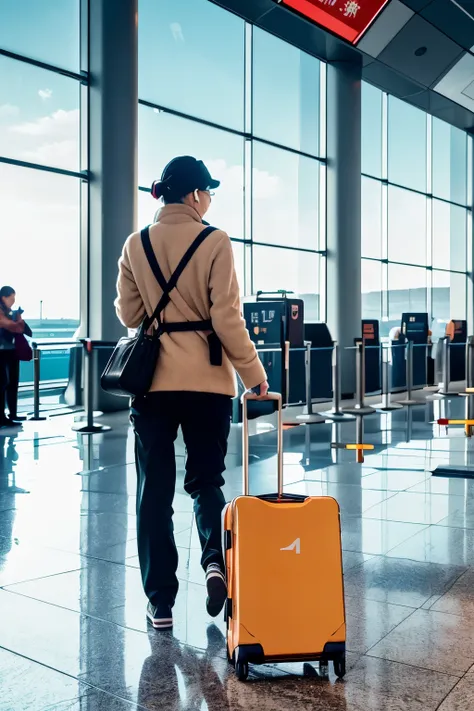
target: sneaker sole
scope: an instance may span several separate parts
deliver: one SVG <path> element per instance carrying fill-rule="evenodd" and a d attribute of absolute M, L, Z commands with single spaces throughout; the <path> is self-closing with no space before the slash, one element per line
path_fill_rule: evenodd
<path fill-rule="evenodd" d="M 212 575 L 207 580 L 206 584 L 208 595 L 206 606 L 208 614 L 212 617 L 217 617 L 224 607 L 227 597 L 227 586 L 221 575 Z"/>
<path fill-rule="evenodd" d="M 158 630 L 163 631 L 169 630 L 173 628 L 173 619 L 168 619 L 158 620 L 154 618 L 147 614 L 147 618 L 148 622 L 152 625 L 154 629 Z"/>

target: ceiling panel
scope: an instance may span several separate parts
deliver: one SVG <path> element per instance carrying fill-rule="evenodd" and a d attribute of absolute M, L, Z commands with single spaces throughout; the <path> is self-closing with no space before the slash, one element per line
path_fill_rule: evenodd
<path fill-rule="evenodd" d="M 471 111 L 474 110 L 474 100 L 469 97 L 470 86 L 474 78 L 474 56 L 466 52 L 464 55 L 450 70 L 434 87 L 437 92 L 460 104 Z"/>
<path fill-rule="evenodd" d="M 363 79 L 364 79 L 391 93 L 400 98 L 408 98 L 413 95 L 422 92 L 425 88 L 411 81 L 406 77 L 393 70 L 387 66 L 377 61 L 374 61 L 363 68 Z"/>
<path fill-rule="evenodd" d="M 434 0 L 419 14 L 450 37 L 464 48 L 468 49 L 474 45 L 474 20 L 469 17 L 466 13 L 450 0 Z"/>
<path fill-rule="evenodd" d="M 389 66 L 427 87 L 435 83 L 439 78 L 456 60 L 462 53 L 461 48 L 420 16 L 415 15 L 404 27 L 380 55 L 379 59 Z M 426 52 L 420 57 L 414 54 L 421 48 L 426 48 Z"/>
<path fill-rule="evenodd" d="M 467 13 L 469 13 L 474 19 L 474 0 L 455 0 L 458 5 L 465 9 Z"/>
<path fill-rule="evenodd" d="M 358 49 L 373 57 L 377 57 L 415 13 L 399 0 L 392 0 L 357 45 Z"/>
<path fill-rule="evenodd" d="M 404 4 L 408 6 L 411 9 L 416 12 L 419 12 L 433 1 L 431 0 L 403 0 Z"/>
<path fill-rule="evenodd" d="M 274 1 L 275 0 L 211 0 L 214 4 L 218 5 L 239 15 L 251 22 L 257 22 L 264 13 L 278 8 Z"/>

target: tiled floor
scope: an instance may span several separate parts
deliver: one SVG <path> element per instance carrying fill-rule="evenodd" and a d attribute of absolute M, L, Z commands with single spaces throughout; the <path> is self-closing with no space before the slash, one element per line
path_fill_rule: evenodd
<path fill-rule="evenodd" d="M 111 418 L 112 432 L 89 439 L 72 434 L 70 417 L 56 417 L 40 424 L 27 423 L 19 436 L 0 435 L 0 711 L 126 711 L 132 709 L 159 709 L 163 711 L 279 710 L 374 711 L 464 711 L 474 706 L 474 480 L 433 478 L 430 470 L 445 464 L 474 465 L 474 445 L 458 429 L 447 434 L 431 424 L 442 408 L 461 418 L 465 401 L 455 397 L 451 402 L 433 403 L 365 419 L 365 441 L 376 445 L 363 466 L 356 464 L 351 453 L 329 449 L 330 441 L 354 442 L 355 424 L 302 426 L 285 432 L 285 485 L 288 492 L 335 496 L 341 505 L 348 632 L 348 672 L 344 682 L 319 677 L 317 663 L 303 675 L 303 664 L 255 667 L 247 684 L 238 683 L 226 660 L 223 620 L 213 624 L 204 611 L 205 594 L 190 500 L 183 493 L 181 472 L 175 503 L 175 530 L 180 553 L 180 588 L 173 636 L 148 631 L 136 551 L 134 444 L 125 414 Z M 275 489 L 275 437 L 273 432 L 252 437 L 251 487 L 254 494 Z M 235 429 L 230 442 L 226 491 L 228 499 L 241 492 L 239 431 Z M 184 469 L 184 448 L 178 444 L 178 469 Z"/>

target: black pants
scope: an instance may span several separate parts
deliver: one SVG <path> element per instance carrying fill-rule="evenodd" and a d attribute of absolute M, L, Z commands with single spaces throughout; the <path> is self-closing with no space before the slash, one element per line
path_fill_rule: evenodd
<path fill-rule="evenodd" d="M 15 350 L 0 350 L 0 420 L 5 417 L 5 407 L 8 406 L 9 414 L 11 418 L 15 419 L 17 415 L 18 392 L 19 380 L 19 361 L 17 356 Z"/>
<path fill-rule="evenodd" d="M 202 551 L 201 564 L 205 570 L 210 563 L 224 564 L 222 549 L 221 517 L 225 502 L 221 488 L 224 483 L 225 459 L 231 419 L 231 398 L 223 395 L 192 392 L 159 392 L 133 400 L 131 416 L 136 436 L 135 452 L 138 479 L 137 496 L 137 526 L 139 558 L 144 588 L 149 600 L 155 605 L 173 605 L 178 591 L 177 569 L 178 555 L 173 533 L 172 504 L 175 492 L 176 466 L 174 443 L 181 425 L 187 456 L 184 489 L 194 500 L 194 510 Z"/>

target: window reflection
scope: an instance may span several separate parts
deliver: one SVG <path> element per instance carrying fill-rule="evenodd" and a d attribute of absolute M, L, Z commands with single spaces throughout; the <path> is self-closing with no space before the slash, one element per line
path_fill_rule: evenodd
<path fill-rule="evenodd" d="M 389 264 L 388 269 L 388 296 L 389 318 L 399 321 L 402 313 L 407 311 L 424 312 L 427 310 L 427 270 L 422 268 L 393 264 Z"/>
<path fill-rule="evenodd" d="M 20 55 L 73 71 L 79 72 L 80 24 L 80 0 L 50 0 L 43 2 L 36 0 L 0 0 L 0 47 Z M 13 81 L 9 88 L 14 88 Z"/>
<path fill-rule="evenodd" d="M 254 241 L 284 246 L 289 246 L 317 250 L 319 246 L 319 212 L 318 208 L 319 198 L 319 175 L 320 165 L 318 161 L 283 150 L 271 147 L 255 141 L 253 149 L 253 237 Z"/>
<path fill-rule="evenodd" d="M 378 178 L 382 178 L 382 105 L 383 95 L 382 91 L 364 81 L 362 84 L 362 145 L 361 149 L 362 171 L 364 173 Z"/>
<path fill-rule="evenodd" d="M 433 266 L 439 268 L 466 271 L 467 221 L 467 212 L 464 208 L 433 199 Z"/>
<path fill-rule="evenodd" d="M 18 296 L 18 305 L 25 309 L 25 319 L 65 319 L 79 323 L 80 191 L 80 183 L 78 179 L 37 170 L 27 169 L 0 163 L 0 211 L 2 222 L 2 234 L 9 236 L 2 249 L 2 279 L 14 287 Z"/>
<path fill-rule="evenodd" d="M 25 63 L 0 56 L 0 155 L 22 161 L 76 171 L 80 170 L 79 159 L 79 82 L 55 73 Z"/>
<path fill-rule="evenodd" d="M 319 114 L 320 62 L 308 54 L 256 27 L 253 32 L 253 131 L 256 136 L 317 156 L 319 152 Z"/>
<path fill-rule="evenodd" d="M 217 124 L 243 130 L 244 108 L 244 21 L 206 0 L 139 0 L 139 98 L 197 117 L 207 119 Z"/>
<path fill-rule="evenodd" d="M 320 307 L 319 290 L 320 280 L 319 276 L 320 262 L 320 255 L 307 252 L 254 245 L 253 250 L 253 294 L 259 290 L 272 291 L 283 289 L 299 294 L 305 300 L 305 321 L 314 321 L 319 319 Z"/>
<path fill-rule="evenodd" d="M 376 319 L 380 321 L 382 318 L 382 263 L 378 261 L 374 261 L 363 259 L 361 267 L 362 305 L 362 318 L 369 319 Z"/>
<path fill-rule="evenodd" d="M 454 202 L 465 205 L 467 200 L 467 137 L 466 133 L 436 118 L 433 118 L 432 134 L 433 138 L 432 164 L 433 176 L 432 181 L 433 195 Z"/>
<path fill-rule="evenodd" d="M 362 182 L 361 226 L 362 252 L 362 257 L 382 258 L 383 254 L 382 249 L 382 183 L 378 181 L 363 177 Z"/>
<path fill-rule="evenodd" d="M 427 229 L 426 220 L 427 200 L 424 196 L 405 190 L 389 186 L 388 193 L 388 259 L 394 261 L 422 265 L 427 265 Z"/>
<path fill-rule="evenodd" d="M 427 118 L 424 112 L 392 96 L 389 96 L 388 105 L 388 178 L 390 182 L 424 192 L 427 188 Z"/>
<path fill-rule="evenodd" d="M 444 326 L 452 319 L 462 319 L 466 318 L 466 279 L 465 274 L 460 274 L 453 272 L 446 272 L 434 270 L 432 274 L 432 313 L 435 323 L 442 326 L 444 336 Z"/>

